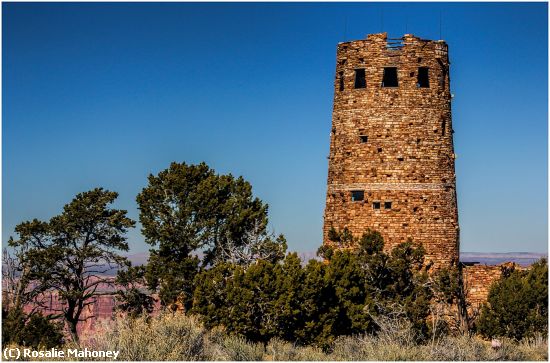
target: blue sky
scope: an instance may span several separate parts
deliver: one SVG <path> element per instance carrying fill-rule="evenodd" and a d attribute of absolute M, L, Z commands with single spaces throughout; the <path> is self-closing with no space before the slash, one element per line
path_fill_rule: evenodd
<path fill-rule="evenodd" d="M 33 218 L 50 219 L 77 193 L 99 186 L 120 192 L 116 207 L 127 209 L 131 218 L 139 219 L 135 197 L 146 184 L 146 176 L 166 168 L 171 161 L 194 163 L 204 161 L 220 173 L 243 175 L 253 186 L 255 194 L 270 205 L 270 225 L 276 233 L 285 233 L 291 250 L 312 251 L 320 245 L 326 183 L 336 43 L 363 38 L 369 33 L 387 31 L 392 38 L 408 32 L 427 39 L 440 39 L 440 34 L 450 46 L 456 164 L 462 251 L 489 252 L 547 252 L 548 17 L 546 3 L 306 3 L 253 4 L 127 3 L 3 3 L 2 102 L 3 207 L 2 236 L 4 244 L 18 222 Z M 148 250 L 137 228 L 129 234 L 132 253 Z"/>

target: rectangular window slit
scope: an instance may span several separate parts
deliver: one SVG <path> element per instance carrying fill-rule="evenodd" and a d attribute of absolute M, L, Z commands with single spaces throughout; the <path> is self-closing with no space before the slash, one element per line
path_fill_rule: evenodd
<path fill-rule="evenodd" d="M 361 135 L 359 136 L 361 143 L 367 143 L 368 141 L 368 136 L 366 135 Z"/>
<path fill-rule="evenodd" d="M 382 87 L 398 87 L 398 81 L 397 68 L 395 67 L 385 67 L 384 70 L 383 76 Z"/>
<path fill-rule="evenodd" d="M 339 73 L 339 91 L 343 91 L 344 89 L 344 72 L 342 71 L 340 72 Z"/>
<path fill-rule="evenodd" d="M 356 191 L 351 191 L 351 198 L 353 202 L 361 201 L 364 200 L 364 191 L 360 190 L 354 190 Z"/>
<path fill-rule="evenodd" d="M 354 88 L 358 89 L 361 88 L 366 88 L 366 82 L 365 73 L 365 69 L 356 69 L 355 72 L 355 81 Z"/>
<path fill-rule="evenodd" d="M 381 205 L 381 203 L 379 202 L 373 202 L 373 209 L 380 209 Z"/>
<path fill-rule="evenodd" d="M 420 88 L 429 88 L 429 68 L 427 67 L 420 67 L 418 68 L 417 87 Z"/>
<path fill-rule="evenodd" d="M 439 82 L 439 87 L 443 90 L 445 89 L 447 73 L 447 68 L 443 62 L 442 63 L 441 59 L 438 59 L 438 62 L 440 66 L 441 72 Z"/>
<path fill-rule="evenodd" d="M 388 201 L 384 202 L 384 208 L 387 209 L 391 209 L 392 205 L 392 202 L 391 201 Z"/>

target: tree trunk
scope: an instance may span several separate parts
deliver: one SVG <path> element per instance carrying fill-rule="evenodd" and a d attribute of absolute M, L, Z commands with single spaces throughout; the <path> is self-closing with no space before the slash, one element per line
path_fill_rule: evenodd
<path fill-rule="evenodd" d="M 73 342 L 78 343 L 79 341 L 79 339 L 77 331 L 77 327 L 78 321 L 71 321 L 67 320 L 67 322 L 69 329 L 70 334 L 73 341 Z"/>
<path fill-rule="evenodd" d="M 464 284 L 463 274 L 463 270 L 462 265 L 458 262 L 459 295 L 457 300 L 459 317 L 460 321 L 460 330 L 462 334 L 468 334 L 470 330 L 470 325 L 467 307 L 466 294 Z"/>
<path fill-rule="evenodd" d="M 79 315 L 75 314 L 75 310 L 77 302 L 73 300 L 67 300 L 67 310 L 64 315 L 65 315 L 65 319 L 67 323 L 72 340 L 76 343 L 78 343 L 79 339 L 77 331 L 77 326 L 79 319 Z"/>

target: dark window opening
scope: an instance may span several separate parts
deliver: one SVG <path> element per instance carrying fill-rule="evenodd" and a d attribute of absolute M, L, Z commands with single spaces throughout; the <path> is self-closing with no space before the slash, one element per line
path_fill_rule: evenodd
<path fill-rule="evenodd" d="M 354 88 L 358 89 L 359 88 L 366 88 L 366 82 L 365 73 L 365 69 L 356 69 L 355 72 L 355 81 Z"/>
<path fill-rule="evenodd" d="M 414 77 L 414 72 L 410 72 L 410 77 Z"/>
<path fill-rule="evenodd" d="M 364 191 L 360 190 L 362 191 L 351 191 L 351 200 L 355 202 L 364 200 Z"/>
<path fill-rule="evenodd" d="M 402 157 L 398 157 L 397 160 L 400 161 L 404 161 L 404 158 Z"/>
<path fill-rule="evenodd" d="M 373 209 L 380 209 L 381 205 L 381 203 L 379 202 L 373 202 Z"/>
<path fill-rule="evenodd" d="M 339 73 L 339 91 L 343 91 L 344 89 L 344 72 L 342 71 L 340 72 Z"/>
<path fill-rule="evenodd" d="M 377 150 L 379 154 L 380 153 L 382 152 L 382 148 L 378 148 Z"/>
<path fill-rule="evenodd" d="M 391 209 L 392 205 L 392 202 L 391 201 L 388 201 L 384 202 L 384 208 L 387 209 Z"/>
<path fill-rule="evenodd" d="M 447 120 L 443 119 L 441 125 L 442 132 L 442 136 L 445 136 L 446 130 L 446 121 Z"/>
<path fill-rule="evenodd" d="M 398 83 L 397 68 L 395 67 L 385 67 L 384 70 L 383 76 L 382 87 L 398 87 Z"/>
<path fill-rule="evenodd" d="M 368 141 L 368 136 L 366 135 L 361 135 L 359 136 L 360 138 L 361 143 L 367 143 Z"/>
<path fill-rule="evenodd" d="M 438 63 L 439 63 L 441 69 L 441 73 L 439 83 L 439 87 L 443 90 L 444 90 L 446 82 L 447 72 L 447 68 L 444 64 L 440 59 L 438 59 Z"/>
<path fill-rule="evenodd" d="M 417 87 L 422 88 L 429 88 L 429 68 L 427 67 L 420 67 L 418 68 Z"/>
<path fill-rule="evenodd" d="M 418 63 L 421 63 L 422 62 L 422 58 L 420 56 L 417 60 Z"/>

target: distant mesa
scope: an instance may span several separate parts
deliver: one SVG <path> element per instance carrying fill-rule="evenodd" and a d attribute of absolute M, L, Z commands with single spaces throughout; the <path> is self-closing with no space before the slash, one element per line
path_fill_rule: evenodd
<path fill-rule="evenodd" d="M 524 267 L 529 265 L 542 258 L 547 258 L 547 253 L 516 252 L 502 253 L 492 253 L 470 252 L 460 252 L 460 262 L 470 263 L 475 262 L 480 264 L 493 265 L 498 265 L 507 262 L 513 262 Z"/>

